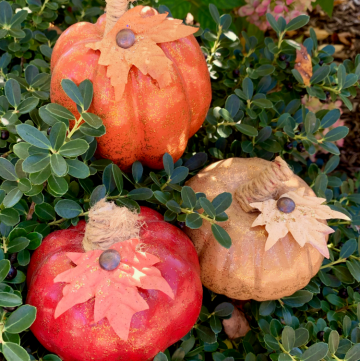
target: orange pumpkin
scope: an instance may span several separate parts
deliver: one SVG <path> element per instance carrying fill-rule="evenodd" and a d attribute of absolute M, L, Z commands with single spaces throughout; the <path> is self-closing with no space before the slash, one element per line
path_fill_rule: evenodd
<path fill-rule="evenodd" d="M 51 61 L 52 78 L 51 83 L 51 101 L 63 105 L 79 116 L 75 103 L 67 97 L 61 86 L 62 79 L 70 79 L 78 85 L 85 79 L 91 80 L 94 88 L 93 103 L 88 111 L 102 117 L 107 133 L 98 139 L 98 155 L 113 161 L 126 171 L 135 160 L 141 161 L 144 165 L 157 169 L 162 168 L 162 156 L 167 152 L 177 161 L 182 155 L 187 145 L 188 139 L 196 133 L 203 123 L 211 102 L 211 89 L 209 73 L 204 56 L 193 34 L 198 29 L 182 25 L 182 21 L 166 18 L 166 14 L 159 14 L 150 7 L 137 6 L 124 13 L 115 23 L 112 29 L 108 29 L 106 17 L 113 21 L 110 12 L 100 17 L 96 24 L 81 22 L 70 27 L 61 35 L 54 48 Z"/>
<path fill-rule="evenodd" d="M 244 159 L 238 158 L 232 158 L 212 164 L 188 181 L 187 185 L 191 186 L 195 192 L 204 192 L 210 201 L 222 192 L 231 192 L 234 199 L 232 204 L 226 212 L 230 220 L 221 224 L 229 234 L 232 240 L 232 245 L 230 249 L 224 248 L 214 239 L 209 223 L 204 223 L 200 229 L 186 229 L 186 233 L 192 240 L 198 253 L 201 267 L 201 276 L 204 286 L 217 293 L 224 294 L 231 298 L 242 300 L 254 299 L 258 301 L 274 300 L 291 295 L 307 285 L 311 279 L 318 272 L 324 257 L 313 244 L 307 243 L 301 247 L 290 232 L 280 238 L 270 249 L 266 250 L 266 245 L 269 235 L 264 225 L 252 226 L 260 213 L 244 206 L 244 195 L 248 185 L 253 186 L 252 180 L 256 180 L 260 187 L 252 193 L 255 197 L 262 193 L 270 198 L 277 197 L 289 192 L 304 189 L 305 195 L 312 199 L 315 195 L 311 188 L 301 179 L 288 169 L 285 162 L 278 159 L 273 163 L 257 158 Z M 266 173 L 272 165 L 274 169 L 273 177 L 279 174 L 277 166 L 287 168 L 287 174 L 279 181 L 275 181 L 265 184 L 268 179 Z M 327 228 L 322 236 L 322 242 L 326 251 L 327 234 L 332 233 L 331 229 Z M 317 229 L 306 233 L 310 238 L 316 238 Z M 323 230 L 326 226 L 324 218 L 320 218 L 319 225 Z M 340 218 L 345 216 L 333 211 L 334 218 Z M 299 219 L 300 227 L 306 230 L 304 221 Z M 280 224 L 275 226 L 275 230 L 282 228 Z M 254 197 L 250 203 L 254 204 Z M 284 222 L 281 218 L 278 222 Z"/>

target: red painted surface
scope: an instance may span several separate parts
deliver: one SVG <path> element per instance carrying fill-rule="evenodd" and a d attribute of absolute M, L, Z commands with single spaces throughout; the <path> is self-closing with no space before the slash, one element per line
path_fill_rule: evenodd
<path fill-rule="evenodd" d="M 165 222 L 160 214 L 143 206 L 140 213 L 145 222 L 140 235 L 141 240 L 146 246 L 146 250 L 160 258 L 161 262 L 156 265 L 175 294 L 174 300 L 160 291 L 138 289 L 139 292 L 149 305 L 150 309 L 135 314 L 132 319 L 129 339 L 125 342 L 116 335 L 106 318 L 94 324 L 94 299 L 82 304 L 76 305 L 55 320 L 54 315 L 55 309 L 62 296 L 62 291 L 65 284 L 52 282 L 56 276 L 74 266 L 66 255 L 66 252 L 83 252 L 81 244 L 86 223 L 82 221 L 75 227 L 54 232 L 45 238 L 42 244 L 32 256 L 28 271 L 28 291 L 27 303 L 37 307 L 37 318 L 31 329 L 40 342 L 50 351 L 56 353 L 65 361 L 113 361 L 120 360 L 143 361 L 152 360 L 155 355 L 180 339 L 192 328 L 200 312 L 202 300 L 202 289 L 199 264 L 196 252 L 190 240 L 181 230 Z"/>
<path fill-rule="evenodd" d="M 194 36 L 189 36 L 179 40 L 158 45 L 173 62 L 171 73 L 172 81 L 169 85 L 161 89 L 151 77 L 143 74 L 135 67 L 131 68 L 124 94 L 121 100 L 116 103 L 114 90 L 106 73 L 106 67 L 98 64 L 100 52 L 89 49 L 84 45 L 101 40 L 104 34 L 106 15 L 102 15 L 96 24 L 82 22 L 71 26 L 61 35 L 54 48 L 51 61 L 52 76 L 51 83 L 51 101 L 65 106 L 78 116 L 75 103 L 67 97 L 61 86 L 61 79 L 72 79 L 77 85 L 85 79 L 91 80 L 94 86 L 94 99 L 89 111 L 101 117 L 108 132 L 98 140 L 97 154 L 103 158 L 111 159 L 124 170 L 128 170 L 132 163 L 137 160 L 154 169 L 162 169 L 162 156 L 167 152 L 177 161 L 185 150 L 189 138 L 195 134 L 204 121 L 211 102 L 211 87 L 209 74 L 204 56 Z M 139 6 L 139 12 L 144 7 Z"/>

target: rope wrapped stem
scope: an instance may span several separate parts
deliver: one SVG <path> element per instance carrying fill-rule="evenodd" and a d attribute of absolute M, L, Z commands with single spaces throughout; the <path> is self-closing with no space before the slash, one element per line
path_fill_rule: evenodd
<path fill-rule="evenodd" d="M 264 201 L 278 196 L 278 189 L 282 186 L 282 182 L 288 181 L 293 175 L 293 173 L 285 161 L 281 157 L 277 157 L 274 162 L 272 162 L 256 176 L 250 181 L 239 186 L 235 193 L 235 197 L 244 211 L 247 212 L 257 211 L 249 205 L 251 203 Z"/>
<path fill-rule="evenodd" d="M 137 213 L 131 211 L 125 207 L 118 207 L 112 202 L 106 202 L 104 198 L 103 200 L 101 200 L 92 207 L 89 212 L 89 220 L 87 224 L 82 245 L 86 252 L 98 249 L 102 250 L 106 250 L 114 244 L 119 242 L 128 240 L 134 238 L 139 238 L 140 229 L 144 225 Z"/>
<path fill-rule="evenodd" d="M 107 5 L 106 6 L 106 18 L 105 35 L 109 32 L 110 32 L 113 27 L 117 22 L 124 14 L 128 9 L 129 2 L 133 2 L 137 0 L 106 0 Z"/>

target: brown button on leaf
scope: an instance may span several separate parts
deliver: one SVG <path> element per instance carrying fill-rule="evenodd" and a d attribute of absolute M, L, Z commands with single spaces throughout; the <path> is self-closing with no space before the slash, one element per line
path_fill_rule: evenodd
<path fill-rule="evenodd" d="M 311 56 L 309 55 L 305 46 L 301 44 L 301 50 L 296 50 L 297 58 L 296 56 L 295 64 L 294 68 L 299 72 L 302 78 L 305 85 L 308 86 L 310 85 L 310 80 L 313 74 L 313 70 L 312 65 Z"/>

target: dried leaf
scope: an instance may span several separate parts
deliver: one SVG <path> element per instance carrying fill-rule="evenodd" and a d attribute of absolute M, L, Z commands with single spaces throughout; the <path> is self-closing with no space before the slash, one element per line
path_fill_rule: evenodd
<path fill-rule="evenodd" d="M 128 79 L 128 75 L 132 66 L 136 66 L 145 76 L 147 74 L 157 81 L 160 88 L 167 86 L 172 82 L 172 62 L 157 44 L 161 43 L 174 41 L 188 36 L 195 33 L 198 29 L 191 27 L 182 24 L 182 20 L 167 18 L 167 14 L 159 14 L 155 11 L 149 16 L 144 16 L 143 10 L 144 6 L 137 6 L 124 14 L 118 21 L 111 31 L 100 41 L 93 43 L 86 44 L 86 46 L 94 50 L 100 50 L 101 53 L 98 64 L 107 66 L 107 76 L 111 79 L 111 83 L 115 90 L 115 98 L 117 102 L 122 98 Z M 136 41 L 134 45 L 128 49 L 124 49 L 118 46 L 116 42 L 116 36 L 122 29 L 130 29 L 135 33 Z"/>
<path fill-rule="evenodd" d="M 303 80 L 305 85 L 308 86 L 310 85 L 310 80 L 313 74 L 313 71 L 311 59 L 310 55 L 309 55 L 305 46 L 301 44 L 301 50 L 296 50 L 297 58 L 296 56 L 295 64 L 294 68 L 299 72 Z"/>
<path fill-rule="evenodd" d="M 325 236 L 334 232 L 334 230 L 318 220 L 323 220 L 335 218 L 339 219 L 350 220 L 347 216 L 340 212 L 334 211 L 326 205 L 322 205 L 326 200 L 322 198 L 306 196 L 304 196 L 305 188 L 301 188 L 296 191 L 283 194 L 281 198 L 286 197 L 291 198 L 295 203 L 296 207 L 294 211 L 290 213 L 283 213 L 277 207 L 277 201 L 272 199 L 262 202 L 252 203 L 251 206 L 258 209 L 261 213 L 253 223 L 252 227 L 264 225 L 268 234 L 268 238 L 265 247 L 266 251 L 276 244 L 278 240 L 284 237 L 290 232 L 298 244 L 302 247 L 307 243 L 311 244 L 325 257 L 329 258 L 329 253 Z"/>
<path fill-rule="evenodd" d="M 67 256 L 78 266 L 59 274 L 53 282 L 63 282 L 70 283 L 63 288 L 63 297 L 58 304 L 55 313 L 55 319 L 77 304 L 83 303 L 95 297 L 94 321 L 97 322 L 106 317 L 119 338 L 127 341 L 132 317 L 135 313 L 149 309 L 148 303 L 140 296 L 137 288 L 158 290 L 163 292 L 170 297 L 175 298 L 172 290 L 157 268 L 152 266 L 160 261 L 157 257 L 148 253 L 137 251 L 140 240 L 132 239 L 127 241 L 114 244 L 110 248 L 118 251 L 121 256 L 121 261 L 118 267 L 112 271 L 106 271 L 99 266 L 99 258 L 103 251 L 97 250 L 84 253 L 67 253 Z"/>

